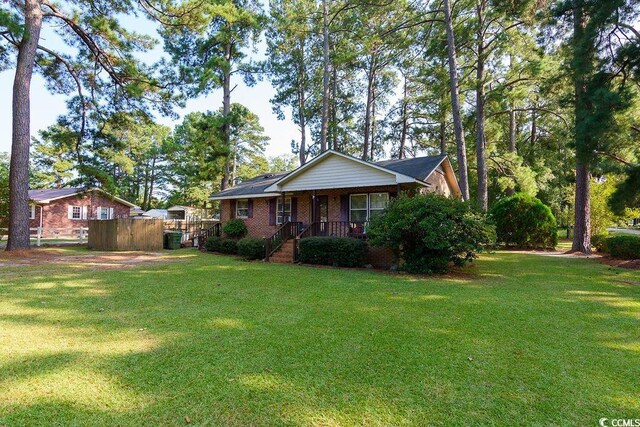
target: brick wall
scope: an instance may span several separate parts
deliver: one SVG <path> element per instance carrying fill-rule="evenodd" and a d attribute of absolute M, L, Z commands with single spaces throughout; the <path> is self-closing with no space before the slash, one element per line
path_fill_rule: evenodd
<path fill-rule="evenodd" d="M 123 217 L 129 217 L 130 207 L 117 201 L 113 200 L 99 192 L 93 193 L 87 193 L 56 200 L 48 204 L 40 205 L 36 205 L 35 212 L 35 219 L 30 220 L 30 227 L 40 227 L 40 215 L 43 214 L 42 225 L 45 228 L 67 228 L 88 227 L 88 219 L 96 218 L 98 214 L 97 209 L 101 207 L 114 208 L 114 218 Z M 68 206 L 76 206 L 87 207 L 87 219 L 83 220 L 73 220 L 68 218 Z"/>
<path fill-rule="evenodd" d="M 252 198 L 253 208 L 253 217 L 243 219 L 248 229 L 248 236 L 264 238 L 272 236 L 278 226 L 269 224 L 269 202 L 272 198 Z M 359 188 L 321 190 L 315 192 L 316 196 L 327 196 L 329 221 L 341 221 L 341 195 L 383 192 L 397 193 L 399 187 L 395 186 L 387 186 Z M 368 259 L 368 263 L 377 268 L 387 268 L 394 264 L 394 254 L 389 248 L 370 247 Z M 311 223 L 312 191 L 294 193 L 297 200 L 297 215 L 296 220 L 306 224 Z M 449 195 L 449 188 L 443 174 L 434 174 L 431 181 L 434 186 L 432 191 L 436 191 L 436 184 L 438 193 Z M 222 200 L 221 205 L 221 223 L 225 224 L 231 217 L 231 200 Z M 412 188 L 402 187 L 403 190 Z"/>
<path fill-rule="evenodd" d="M 253 208 L 253 216 L 250 218 L 242 218 L 248 229 L 248 236 L 253 237 L 270 237 L 278 227 L 274 225 L 269 225 L 269 205 L 271 198 L 252 198 Z M 343 189 L 321 190 L 316 191 L 317 196 L 328 196 L 328 207 L 329 221 L 341 221 L 341 195 L 348 194 L 384 192 L 388 192 L 393 193 L 397 192 L 397 186 L 385 186 L 381 187 L 372 187 L 364 189 Z M 311 223 L 311 216 L 312 196 L 313 192 L 309 191 L 295 193 L 294 197 L 297 199 L 297 215 L 296 220 L 306 224 Z M 231 200 L 221 200 L 221 221 L 224 225 L 231 217 Z"/>

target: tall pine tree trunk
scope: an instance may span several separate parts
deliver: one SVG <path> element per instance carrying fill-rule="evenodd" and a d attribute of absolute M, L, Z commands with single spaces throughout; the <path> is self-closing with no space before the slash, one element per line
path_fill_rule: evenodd
<path fill-rule="evenodd" d="M 230 95 L 231 93 L 231 55 L 232 45 L 230 42 L 225 45 L 225 62 L 223 72 L 223 135 L 225 146 L 231 149 L 230 144 L 230 128 L 229 117 L 231 105 Z M 230 184 L 230 175 L 231 161 L 235 153 L 231 152 L 227 157 L 224 167 L 223 177 L 221 185 L 221 190 L 225 190 Z"/>
<path fill-rule="evenodd" d="M 321 150 L 322 152 L 326 151 L 327 147 L 329 100 L 330 93 L 329 82 L 329 36 L 328 13 L 328 0 L 323 0 L 322 6 L 323 8 L 323 93 L 321 132 Z"/>
<path fill-rule="evenodd" d="M 29 159 L 30 137 L 30 88 L 42 23 L 43 15 L 40 0 L 26 0 L 24 4 L 25 28 L 24 36 L 19 45 L 13 88 L 12 149 L 11 153 L 9 183 L 9 225 L 7 251 L 26 249 L 30 248 L 29 217 Z"/>
<path fill-rule="evenodd" d="M 304 111 L 303 101 L 300 100 L 299 103 L 300 104 L 299 109 L 299 124 L 301 135 L 301 140 L 299 150 L 299 160 L 302 167 L 306 162 L 306 119 Z M 304 95 L 302 92 L 299 97 L 303 99 Z"/>
<path fill-rule="evenodd" d="M 376 122 L 376 104 L 375 100 L 376 96 L 375 91 L 375 86 L 373 92 L 373 102 L 371 108 L 371 119 L 370 142 L 370 153 L 369 160 L 373 161 L 375 154 L 375 148 Z"/>
<path fill-rule="evenodd" d="M 306 84 L 306 71 L 304 59 L 305 57 L 305 47 L 304 38 L 300 38 L 300 48 L 302 60 L 299 67 L 299 79 L 298 102 L 298 119 L 301 135 L 301 140 L 299 150 L 299 160 L 302 167 L 306 162 L 306 112 L 305 108 L 306 98 L 306 94 L 305 90 Z"/>
<path fill-rule="evenodd" d="M 446 155 L 446 123 L 444 117 L 440 123 L 440 130 L 439 134 L 440 142 L 440 154 L 442 155 Z"/>
<path fill-rule="evenodd" d="M 331 136 L 331 141 L 330 148 L 339 152 L 339 148 L 337 138 L 338 131 L 337 112 L 337 87 L 338 83 L 337 78 L 337 68 L 335 64 L 333 64 L 331 72 L 332 73 L 331 86 L 331 103 L 330 114 Z"/>
<path fill-rule="evenodd" d="M 462 124 L 458 87 L 457 60 L 455 41 L 451 11 L 450 0 L 444 0 L 445 22 L 445 26 L 447 35 L 448 61 L 450 81 L 450 91 L 455 138 L 456 138 L 457 156 L 460 189 L 464 200 L 469 200 L 468 166 L 467 165 L 466 146 L 464 136 L 464 132 Z"/>
<path fill-rule="evenodd" d="M 509 112 L 509 152 L 513 153 L 517 153 L 517 146 L 516 142 L 517 132 L 517 127 L 515 107 L 512 102 L 511 108 Z"/>
<path fill-rule="evenodd" d="M 146 209 L 144 210 L 149 210 L 151 205 L 156 177 L 156 167 L 157 153 L 157 149 L 154 149 L 154 152 L 152 160 L 151 172 L 151 176 L 149 186 L 149 194 L 147 198 L 147 202 Z"/>
<path fill-rule="evenodd" d="M 595 50 L 595 46 L 589 41 L 589 36 L 585 34 L 586 20 L 584 13 L 582 0 L 573 0 L 574 27 L 573 42 L 573 49 L 574 57 L 572 62 L 575 100 L 575 122 L 576 170 L 575 213 L 574 236 L 571 250 L 591 254 L 590 194 L 590 161 L 591 157 L 588 131 L 582 122 L 590 119 L 593 108 L 586 92 L 588 79 L 592 70 L 592 61 Z"/>
<path fill-rule="evenodd" d="M 408 116 L 407 112 L 408 108 L 408 92 L 407 77 L 403 74 L 404 81 L 403 86 L 403 96 L 401 112 L 401 127 L 400 144 L 398 152 L 398 158 L 401 159 L 405 158 L 405 152 L 406 140 L 408 129 Z"/>
<path fill-rule="evenodd" d="M 375 78 L 374 63 L 374 58 L 373 55 L 370 59 L 371 61 L 368 72 L 367 79 L 367 91 L 365 107 L 364 136 L 362 156 L 362 160 L 366 160 L 368 159 L 371 131 L 372 109 L 374 101 L 374 82 Z"/>
<path fill-rule="evenodd" d="M 479 206 L 483 211 L 487 211 L 488 207 L 488 178 L 486 160 L 485 119 L 485 57 L 484 34 L 485 5 L 484 0 L 479 0 L 476 8 L 478 21 L 477 44 L 477 54 L 478 56 L 476 70 L 476 153 L 476 157 L 478 177 L 477 201 Z"/>
<path fill-rule="evenodd" d="M 515 105 L 511 102 L 509 113 L 509 134 L 508 151 L 513 154 L 517 153 L 516 140 L 517 131 Z M 505 191 L 508 196 L 514 195 L 515 191 L 514 186 L 510 186 Z"/>

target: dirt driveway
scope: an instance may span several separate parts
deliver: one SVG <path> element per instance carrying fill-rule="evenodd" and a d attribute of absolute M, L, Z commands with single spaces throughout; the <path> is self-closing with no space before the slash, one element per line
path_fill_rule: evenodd
<path fill-rule="evenodd" d="M 104 270 L 109 269 L 120 269 L 143 265 L 172 262 L 190 254 L 196 250 L 182 250 L 175 252 L 93 252 L 83 248 L 68 249 L 64 248 L 38 248 L 27 251 L 0 252 L 0 267 L 14 267 L 40 265 L 65 264 L 77 267 L 91 268 Z"/>

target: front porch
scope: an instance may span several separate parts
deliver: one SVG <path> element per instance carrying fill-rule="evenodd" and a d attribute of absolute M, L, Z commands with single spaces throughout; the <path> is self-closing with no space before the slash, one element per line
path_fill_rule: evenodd
<path fill-rule="evenodd" d="M 337 237 L 367 240 L 367 231 L 368 222 L 335 221 L 317 221 L 306 225 L 301 222 L 289 222 L 279 227 L 271 237 L 265 239 L 265 261 L 291 263 L 298 261 L 300 252 L 300 243 L 304 238 L 319 237 Z M 379 268 L 389 268 L 395 260 L 392 251 L 386 248 L 368 246 L 367 264 Z"/>

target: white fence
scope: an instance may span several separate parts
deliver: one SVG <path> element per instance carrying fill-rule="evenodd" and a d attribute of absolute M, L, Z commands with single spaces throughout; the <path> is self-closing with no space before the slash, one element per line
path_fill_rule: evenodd
<path fill-rule="evenodd" d="M 42 242 L 49 243 L 63 243 L 67 242 L 74 243 L 86 243 L 88 236 L 88 227 L 74 227 L 70 228 L 52 227 L 36 227 L 34 228 L 30 228 L 30 236 L 33 241 L 34 238 L 37 246 L 41 246 Z M 0 241 L 8 232 L 8 228 L 0 228 Z"/>

